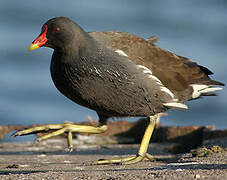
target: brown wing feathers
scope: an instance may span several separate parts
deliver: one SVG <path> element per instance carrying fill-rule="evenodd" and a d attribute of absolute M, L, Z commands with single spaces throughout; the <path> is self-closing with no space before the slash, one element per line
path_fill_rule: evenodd
<path fill-rule="evenodd" d="M 107 46 L 116 50 L 118 49 L 121 50 L 128 55 L 129 59 L 135 62 L 136 64 L 145 66 L 150 69 L 155 76 L 169 89 L 182 101 L 186 101 L 191 99 L 193 91 L 192 84 L 201 85 L 208 85 L 207 88 L 214 85 L 224 85 L 223 83 L 215 81 L 210 79 L 209 75 L 213 74 L 208 68 L 201 66 L 185 57 L 174 54 L 168 51 L 161 49 L 153 43 L 156 43 L 158 38 L 157 36 L 153 36 L 147 39 L 143 39 L 137 36 L 121 32 L 106 31 L 108 32 L 100 32 L 90 33 L 94 38 L 104 42 Z M 204 93 L 200 95 L 216 95 L 213 93 L 203 91 Z"/>

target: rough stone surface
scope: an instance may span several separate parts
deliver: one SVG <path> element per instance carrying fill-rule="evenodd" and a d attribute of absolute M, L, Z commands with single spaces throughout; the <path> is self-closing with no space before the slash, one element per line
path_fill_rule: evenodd
<path fill-rule="evenodd" d="M 83 144 L 76 147 L 72 153 L 64 152 L 65 141 L 61 139 L 57 140 L 51 140 L 43 142 L 34 146 L 32 143 L 0 143 L 0 180 L 19 179 L 30 179 L 34 180 L 47 179 L 58 179 L 62 180 L 75 179 L 108 180 L 123 179 L 125 180 L 130 179 L 188 179 L 227 179 L 227 153 L 226 149 L 213 153 L 209 156 L 205 157 L 193 157 L 191 153 L 184 154 L 172 155 L 164 150 L 172 144 L 167 143 L 152 143 L 149 147 L 149 153 L 154 155 L 157 160 L 155 162 L 145 161 L 131 165 L 85 165 L 84 162 L 88 162 L 99 159 L 116 158 L 118 155 L 123 156 L 131 155 L 136 153 L 139 145 L 138 144 L 124 145 L 89 145 Z M 213 139 L 211 143 L 206 142 L 210 146 L 215 145 L 221 141 L 218 139 Z M 223 137 L 221 142 L 224 142 Z"/>

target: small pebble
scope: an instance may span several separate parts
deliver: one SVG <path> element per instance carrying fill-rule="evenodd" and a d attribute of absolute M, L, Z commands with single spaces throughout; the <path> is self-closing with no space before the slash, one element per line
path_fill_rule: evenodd
<path fill-rule="evenodd" d="M 71 161 L 65 160 L 65 161 L 62 162 L 66 163 L 71 163 Z"/>
<path fill-rule="evenodd" d="M 184 171 L 181 169 L 176 169 L 176 171 Z"/>
<path fill-rule="evenodd" d="M 39 154 L 41 155 L 37 155 L 37 157 L 46 157 L 48 155 L 44 154 Z"/>
<path fill-rule="evenodd" d="M 5 168 L 19 168 L 19 165 L 17 164 L 11 164 L 13 165 L 9 165 Z"/>
<path fill-rule="evenodd" d="M 193 177 L 197 179 L 201 177 L 199 176 L 201 175 L 197 174 Z"/>
<path fill-rule="evenodd" d="M 74 167 L 74 169 L 79 170 L 84 170 L 84 168 L 82 167 Z"/>

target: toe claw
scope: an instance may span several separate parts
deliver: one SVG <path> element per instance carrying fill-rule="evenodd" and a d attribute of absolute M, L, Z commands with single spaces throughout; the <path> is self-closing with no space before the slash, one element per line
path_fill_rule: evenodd
<path fill-rule="evenodd" d="M 11 134 L 11 137 L 15 137 L 18 136 L 17 133 L 18 132 L 13 132 L 15 133 Z"/>
<path fill-rule="evenodd" d="M 68 147 L 68 151 L 71 152 L 73 151 L 73 147 Z"/>
<path fill-rule="evenodd" d="M 20 132 L 19 134 L 20 130 L 18 130 L 11 134 L 11 137 L 15 137 L 20 136 Z"/>
<path fill-rule="evenodd" d="M 41 140 L 40 138 L 36 138 L 33 143 L 33 145 L 37 144 L 42 141 Z"/>

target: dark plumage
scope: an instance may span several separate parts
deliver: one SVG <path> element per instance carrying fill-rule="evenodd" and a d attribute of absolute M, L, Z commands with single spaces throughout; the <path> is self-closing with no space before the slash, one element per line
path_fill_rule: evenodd
<path fill-rule="evenodd" d="M 106 121 L 109 117 L 130 116 L 145 116 L 149 117 L 172 108 L 186 109 L 188 107 L 182 103 L 189 100 L 198 98 L 203 95 L 215 95 L 210 91 L 221 90 L 215 85 L 225 85 L 221 83 L 210 79 L 212 72 L 208 69 L 195 63 L 184 57 L 172 53 L 162 49 L 153 44 L 154 39 L 145 39 L 127 33 L 110 31 L 106 32 L 92 32 L 88 33 L 84 31 L 75 23 L 69 19 L 64 17 L 59 17 L 48 20 L 43 26 L 41 34 L 33 43 L 30 49 L 34 49 L 41 46 L 52 47 L 54 51 L 51 62 L 51 75 L 55 85 L 60 92 L 76 103 L 94 110 L 98 113 L 101 125 L 106 123 Z M 143 150 L 143 158 L 144 154 L 145 150 Z M 144 145 L 141 145 L 142 149 Z"/>
<path fill-rule="evenodd" d="M 94 32 L 87 34 L 77 25 L 67 18 L 57 18 L 49 20 L 46 24 L 48 27 L 47 39 L 48 39 L 46 46 L 55 48 L 51 63 L 51 74 L 56 87 L 66 96 L 75 102 L 79 104 L 95 110 L 100 115 L 109 117 L 116 116 L 149 116 L 167 110 L 163 103 L 172 102 L 172 97 L 164 91 L 160 91 L 160 86 L 153 78 L 148 78 L 149 74 L 142 71 L 146 70 L 138 68 L 137 65 L 142 65 L 148 68 L 176 97 L 181 103 L 192 99 L 193 88 L 189 85 L 193 84 L 216 85 L 223 85 L 223 84 L 212 80 L 207 76 L 212 73 L 207 68 L 200 66 L 184 57 L 178 56 L 167 51 L 161 49 L 148 41 L 134 35 L 120 32 Z M 63 27 L 59 33 L 54 34 L 52 30 L 58 26 Z M 121 50 L 129 56 L 127 57 L 119 54 L 114 51 Z"/>

